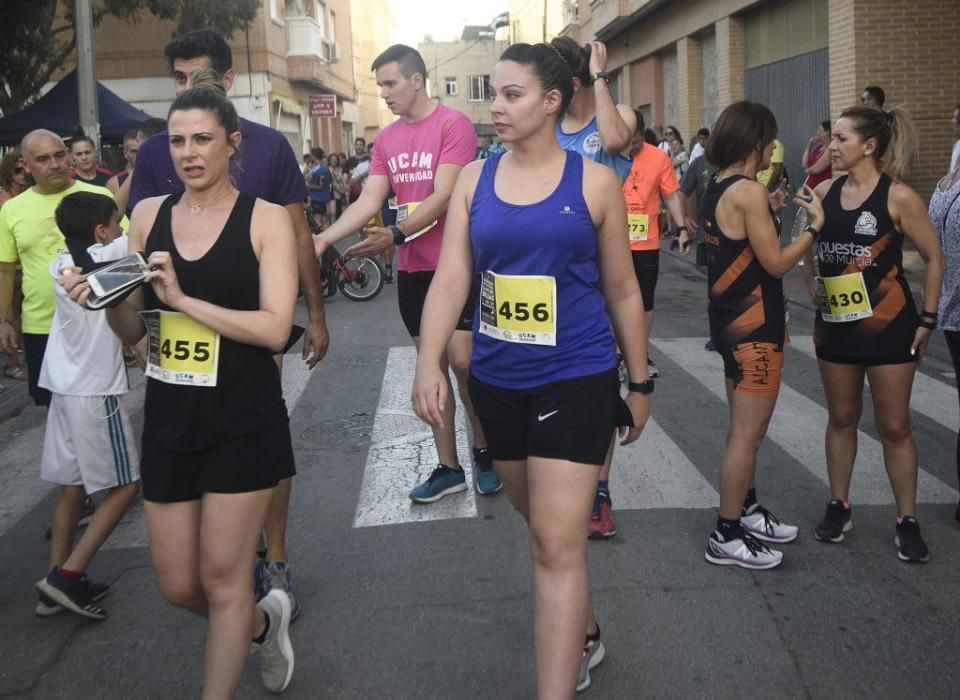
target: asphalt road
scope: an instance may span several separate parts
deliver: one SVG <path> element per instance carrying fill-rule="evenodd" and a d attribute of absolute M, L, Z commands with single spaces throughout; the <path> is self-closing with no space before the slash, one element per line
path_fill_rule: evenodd
<path fill-rule="evenodd" d="M 588 698 L 885 697 L 957 698 L 960 686 L 960 534 L 950 520 L 958 498 L 954 457 L 958 410 L 952 368 L 939 341 L 922 367 L 912 413 L 922 466 L 919 517 L 933 556 L 926 566 L 905 565 L 894 554 L 894 502 L 882 470 L 872 412 L 865 408 L 854 488 L 855 528 L 839 546 L 817 543 L 811 533 L 828 497 L 822 448 L 823 398 L 815 361 L 808 352 L 813 315 L 801 304 L 791 305 L 793 345 L 787 352 L 786 387 L 759 462 L 759 497 L 783 520 L 801 526 L 800 540 L 784 547 L 786 562 L 777 570 L 757 573 L 706 564 L 702 552 L 715 518 L 717 474 L 727 420 L 726 406 L 717 393 L 722 374 L 718 357 L 702 351 L 706 327 L 704 276 L 686 260 L 663 255 L 652 356 L 660 366 L 651 426 L 637 444 L 618 453 L 612 491 L 620 533 L 611 541 L 590 543 L 592 586 L 609 656 L 594 672 Z M 453 496 L 431 506 L 410 506 L 404 494 L 433 464 L 429 440 L 408 407 L 412 347 L 396 312 L 395 286 L 363 305 L 338 296 L 327 306 L 332 343 L 328 358 L 310 374 L 292 354 L 286 359 L 285 386 L 298 465 L 289 535 L 290 558 L 304 611 L 292 630 L 298 665 L 288 698 L 529 698 L 534 696 L 530 572 L 524 527 L 504 497 Z M 36 477 L 44 415 L 33 407 L 0 424 L 0 617 L 0 698 L 176 698 L 199 696 L 204 624 L 164 604 L 150 566 L 139 509 L 133 511 L 91 568 L 92 577 L 111 582 L 107 622 L 88 622 L 67 613 L 46 620 L 33 616 L 34 583 L 45 571 L 44 532 L 56 495 Z M 264 697 L 255 661 L 245 671 L 239 697 Z M 139 421 L 140 389 L 128 398 Z"/>

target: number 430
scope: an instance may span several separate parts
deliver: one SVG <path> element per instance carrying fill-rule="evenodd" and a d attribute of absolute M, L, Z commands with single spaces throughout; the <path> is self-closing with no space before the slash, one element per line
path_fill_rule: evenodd
<path fill-rule="evenodd" d="M 510 320 L 515 317 L 517 321 L 524 321 L 528 320 L 532 317 L 535 321 L 544 322 L 549 319 L 549 313 L 546 303 L 536 303 L 530 310 L 530 305 L 526 302 L 516 302 L 511 306 L 510 301 L 504 301 L 498 310 L 498 314 L 502 317 Z"/>
<path fill-rule="evenodd" d="M 210 343 L 206 341 L 197 341 L 193 343 L 193 348 L 191 353 L 191 344 L 189 340 L 177 340 L 172 343 L 172 350 L 171 348 L 171 339 L 165 339 L 162 344 L 160 350 L 161 354 L 165 357 L 180 361 L 191 359 L 191 354 L 193 360 L 199 362 L 204 362 L 210 359 Z"/>

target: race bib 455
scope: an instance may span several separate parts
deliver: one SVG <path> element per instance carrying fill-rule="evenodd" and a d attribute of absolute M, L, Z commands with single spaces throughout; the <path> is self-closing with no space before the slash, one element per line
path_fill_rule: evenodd
<path fill-rule="evenodd" d="M 215 387 L 217 382 L 220 342 L 219 334 L 190 317 L 178 312 L 152 310 L 142 312 L 149 339 L 148 357 L 145 372 L 147 376 L 169 384 L 192 386 Z"/>

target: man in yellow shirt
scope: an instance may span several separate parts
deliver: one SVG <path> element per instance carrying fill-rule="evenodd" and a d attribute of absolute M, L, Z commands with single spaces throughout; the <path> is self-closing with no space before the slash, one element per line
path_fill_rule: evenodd
<path fill-rule="evenodd" d="M 43 128 L 27 133 L 21 143 L 21 150 L 27 170 L 33 177 L 36 184 L 5 204 L 0 211 L 0 353 L 14 356 L 17 350 L 16 333 L 10 317 L 16 262 L 20 262 L 23 269 L 23 301 L 21 318 L 24 350 L 28 367 L 29 393 L 37 405 L 49 405 L 50 393 L 37 384 L 55 308 L 53 283 L 48 267 L 65 246 L 65 241 L 55 221 L 55 209 L 64 197 L 73 192 L 88 191 L 112 196 L 106 188 L 75 181 L 70 177 L 70 153 L 59 136 Z"/>
<path fill-rule="evenodd" d="M 770 165 L 767 169 L 760 171 L 756 173 L 756 180 L 762 184 L 770 191 L 777 188 L 784 175 L 785 149 L 783 144 L 779 139 L 775 139 L 773 152 L 771 156 Z"/>

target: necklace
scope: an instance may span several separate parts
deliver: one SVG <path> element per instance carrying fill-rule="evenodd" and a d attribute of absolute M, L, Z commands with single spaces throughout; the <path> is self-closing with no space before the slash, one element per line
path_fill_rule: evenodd
<path fill-rule="evenodd" d="M 201 205 L 188 203 L 189 210 L 192 215 L 196 215 L 205 209 L 207 209 L 221 201 L 233 193 L 233 188 L 230 188 L 226 193 L 209 203 Z"/>

